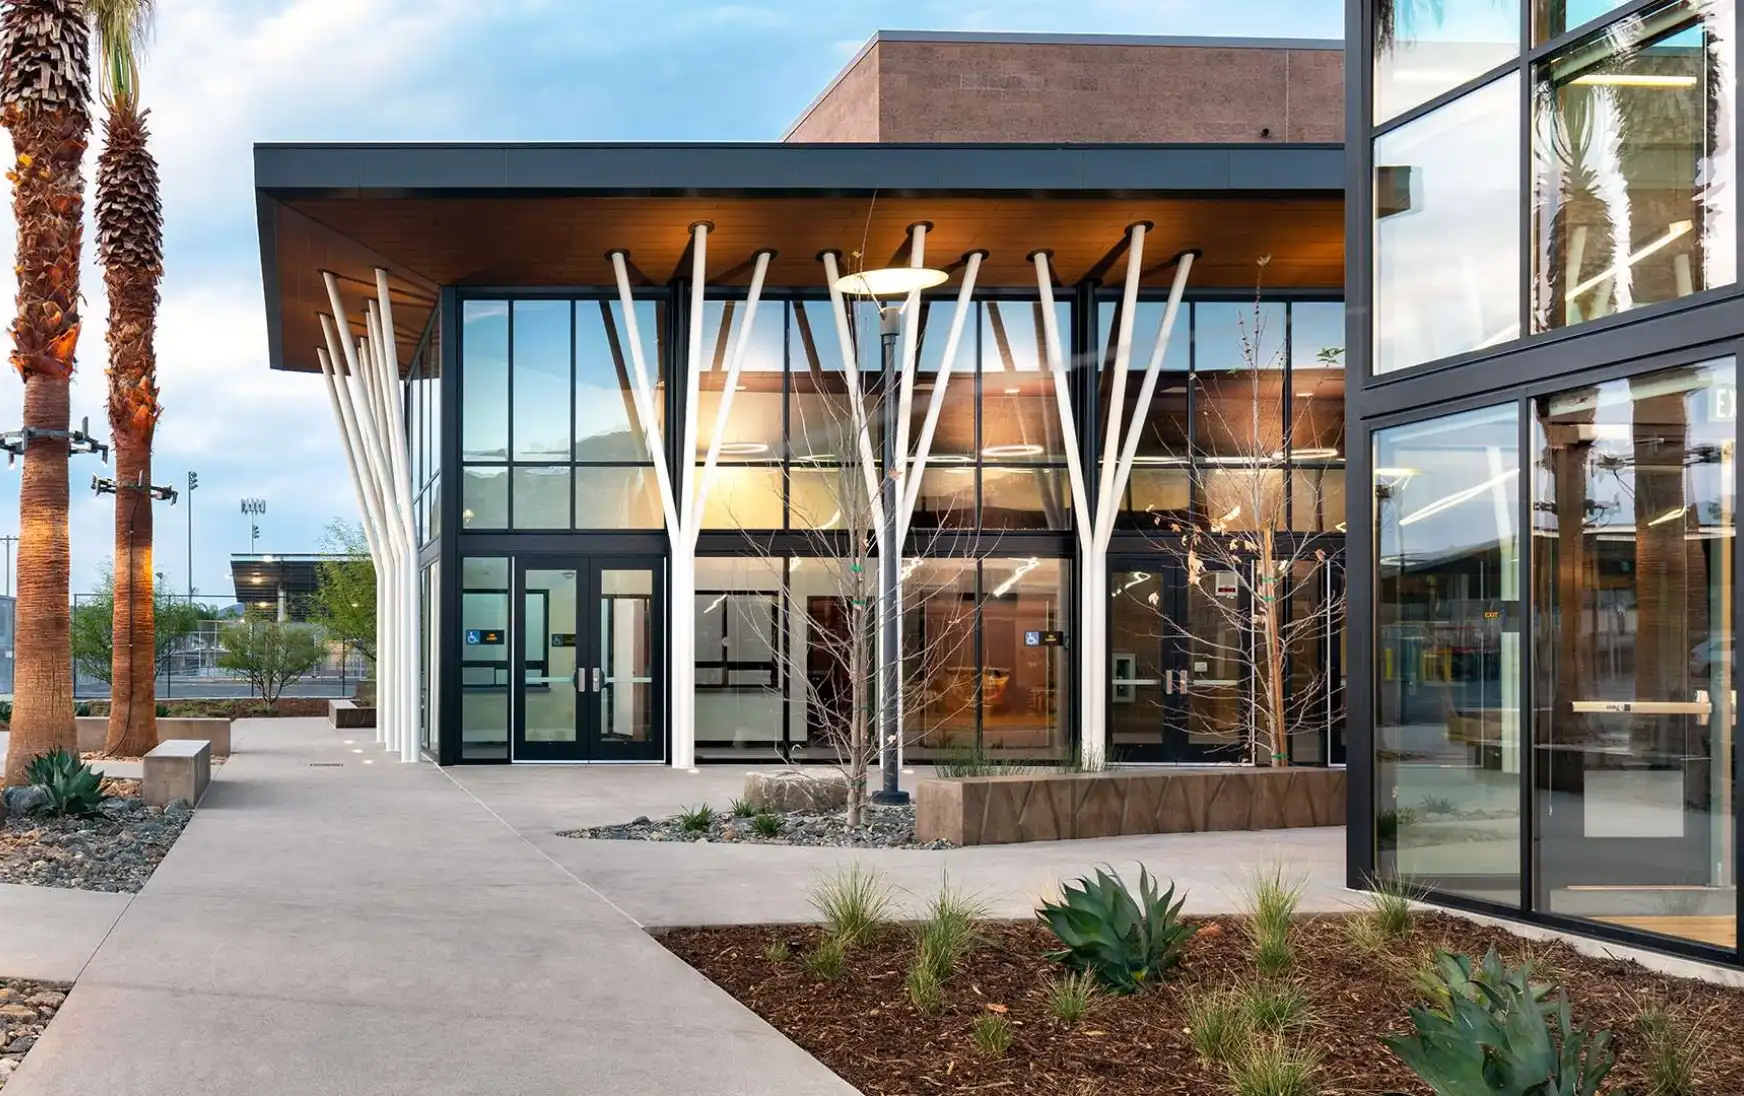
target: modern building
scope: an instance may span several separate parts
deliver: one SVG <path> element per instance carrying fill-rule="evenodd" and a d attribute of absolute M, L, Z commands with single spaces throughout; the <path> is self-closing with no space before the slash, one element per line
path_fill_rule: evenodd
<path fill-rule="evenodd" d="M 978 747 L 1045 759 L 1087 752 L 1141 761 L 1245 760 L 1261 681 L 1251 658 L 1257 563 L 1181 552 L 1182 528 L 1214 528 L 1219 544 L 1316 545 L 1320 562 L 1291 573 L 1280 617 L 1296 623 L 1285 684 L 1294 714 L 1282 747 L 1303 764 L 1343 760 L 1342 678 L 1344 163 L 1335 43 L 880 33 L 779 144 L 257 145 L 256 182 L 272 367 L 326 373 L 383 555 L 416 593 L 389 611 L 422 683 L 404 746 L 447 762 L 704 760 L 823 756 L 851 689 L 843 669 L 886 517 L 900 521 L 901 657 L 895 659 L 907 757 Z M 846 274 L 935 268 L 945 284 L 878 302 L 841 290 Z M 1182 295 L 1164 352 L 1153 353 L 1174 291 Z M 399 375 L 398 409 L 373 379 Z M 1256 508 L 1276 530 L 1251 536 Z"/>
<path fill-rule="evenodd" d="M 1349 495 L 1350 655 L 1350 880 L 1404 880 L 1445 903 L 1724 961 L 1739 961 L 1735 782 L 1739 341 L 1744 313 L 1738 282 L 1737 12 L 1731 0 L 1476 1 L 1439 5 L 1367 0 L 1348 5 L 1348 355 L 1351 477 L 1371 487 Z"/>
<path fill-rule="evenodd" d="M 320 585 L 320 563 L 342 560 L 343 556 L 319 553 L 277 554 L 236 554 L 230 558 L 236 602 L 246 611 L 269 614 L 282 621 L 303 621 L 307 620 L 311 599 Z"/>

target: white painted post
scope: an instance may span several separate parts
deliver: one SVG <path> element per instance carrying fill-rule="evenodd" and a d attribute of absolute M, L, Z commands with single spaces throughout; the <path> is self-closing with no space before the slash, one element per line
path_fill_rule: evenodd
<path fill-rule="evenodd" d="M 695 768 L 695 640 L 694 635 L 695 555 L 689 535 L 689 523 L 697 493 L 698 479 L 695 468 L 707 275 L 708 238 L 712 227 L 705 221 L 691 225 L 693 235 L 690 321 L 687 352 L 679 365 L 686 394 L 683 410 L 682 443 L 678 457 L 680 484 L 675 490 L 675 515 L 669 518 L 669 540 L 671 556 L 670 591 L 672 630 L 669 710 L 672 718 L 670 764 L 688 771 Z M 653 456 L 656 465 L 665 462 L 664 453 Z"/>
<path fill-rule="evenodd" d="M 969 254 L 955 312 L 944 348 L 944 354 L 918 442 L 913 465 L 909 473 L 898 521 L 899 535 L 905 539 L 915 510 L 938 421 L 941 416 L 949 380 L 967 316 L 970 311 L 980 265 L 988 252 L 978 250 Z"/>
<path fill-rule="evenodd" d="M 377 334 L 381 344 L 380 362 L 390 399 L 394 446 L 397 462 L 396 486 L 400 496 L 400 514 L 406 545 L 406 552 L 402 585 L 404 602 L 402 658 L 404 663 L 402 701 L 406 730 L 401 743 L 401 762 L 416 763 L 421 759 L 419 686 L 421 663 L 418 656 L 420 641 L 420 575 L 417 563 L 418 546 L 413 509 L 415 505 L 406 430 L 388 273 L 384 268 L 376 268 L 377 299 Z"/>
<path fill-rule="evenodd" d="M 750 344 L 769 262 L 774 252 L 762 249 L 757 254 L 744 312 L 731 338 L 722 393 L 717 409 L 715 426 L 699 477 L 693 509 L 688 518 L 687 532 L 690 549 L 693 554 L 703 520 L 708 496 L 717 471 L 718 460 L 724 437 L 729 427 L 732 408 L 744 357 Z"/>
<path fill-rule="evenodd" d="M 883 513 L 875 454 L 871 444 L 868 421 L 866 416 L 857 353 L 848 319 L 844 295 L 837 285 L 840 276 L 836 253 L 826 251 L 820 258 L 824 265 L 848 390 L 865 486 L 872 510 L 876 541 L 879 551 L 883 550 Z"/>

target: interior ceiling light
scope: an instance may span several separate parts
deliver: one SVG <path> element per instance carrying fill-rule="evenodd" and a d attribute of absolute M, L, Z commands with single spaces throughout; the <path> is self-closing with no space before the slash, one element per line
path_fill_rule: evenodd
<path fill-rule="evenodd" d="M 725 442 L 719 448 L 719 455 L 724 456 L 745 456 L 761 454 L 769 451 L 769 444 L 758 442 Z"/>
<path fill-rule="evenodd" d="M 985 447 L 982 451 L 983 456 L 993 458 L 1006 458 L 1036 456 L 1045 452 L 1042 445 L 1031 443 L 1016 443 L 1014 444 L 1002 444 Z"/>
<path fill-rule="evenodd" d="M 1648 522 L 1649 527 L 1656 526 L 1676 520 L 1684 516 L 1688 509 L 1687 504 L 1669 511 Z"/>
<path fill-rule="evenodd" d="M 862 271 L 841 276 L 834 282 L 834 288 L 845 294 L 866 297 L 895 297 L 932 288 L 948 282 L 949 275 L 943 271 L 921 267 L 889 267 Z"/>
<path fill-rule="evenodd" d="M 1613 73 L 1593 73 L 1574 78 L 1571 83 L 1577 85 L 1652 88 L 1691 88 L 1697 84 L 1697 78 L 1693 75 Z"/>

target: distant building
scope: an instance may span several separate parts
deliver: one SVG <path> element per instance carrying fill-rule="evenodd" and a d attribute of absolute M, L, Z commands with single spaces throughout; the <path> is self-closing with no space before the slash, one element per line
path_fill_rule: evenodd
<path fill-rule="evenodd" d="M 236 600 L 243 611 L 272 612 L 278 621 L 307 621 L 309 608 L 319 583 L 320 562 L 347 559 L 344 555 L 316 553 L 290 554 L 237 554 L 232 555 L 231 564 Z"/>

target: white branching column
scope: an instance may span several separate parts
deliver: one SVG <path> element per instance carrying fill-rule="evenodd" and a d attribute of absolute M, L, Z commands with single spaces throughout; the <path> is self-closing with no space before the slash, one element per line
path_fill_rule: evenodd
<path fill-rule="evenodd" d="M 679 364 L 685 389 L 679 458 L 680 476 L 676 485 L 669 473 L 654 383 L 644 352 L 629 277 L 626 250 L 611 251 L 631 361 L 633 395 L 647 453 L 654 467 L 670 547 L 669 616 L 678 625 L 672 628 L 670 673 L 671 759 L 672 767 L 689 769 L 695 766 L 695 663 L 694 628 L 688 625 L 694 611 L 696 547 L 730 419 L 743 361 L 750 345 L 768 267 L 774 251 L 757 252 L 745 307 L 729 342 L 724 379 L 708 449 L 700 470 L 695 461 L 702 373 L 708 368 L 702 344 L 709 225 L 702 221 L 692 226 L 693 256 L 689 337 L 686 352 Z"/>
<path fill-rule="evenodd" d="M 323 272 L 333 314 L 322 316 L 326 348 L 318 354 L 342 436 L 377 579 L 377 741 L 410 763 L 419 760 L 419 617 L 417 554 L 393 318 L 386 271 L 376 270 L 376 297 L 365 306 L 365 336 L 354 341 L 336 275 Z"/>
<path fill-rule="evenodd" d="M 1040 251 L 1031 256 L 1036 266 L 1049 368 L 1053 373 L 1073 498 L 1074 525 L 1083 566 L 1079 583 L 1079 639 L 1081 706 L 1081 757 L 1089 763 L 1107 756 L 1107 709 L 1109 692 L 1107 557 L 1115 520 L 1120 511 L 1181 300 L 1197 251 L 1188 251 L 1177 257 L 1175 277 L 1130 421 L 1123 424 L 1128 367 L 1147 227 L 1141 222 L 1129 228 L 1129 250 L 1120 322 L 1116 331 L 1108 415 L 1100 448 L 1102 456 L 1094 508 L 1089 506 L 1066 367 L 1056 316 L 1049 253 Z"/>

